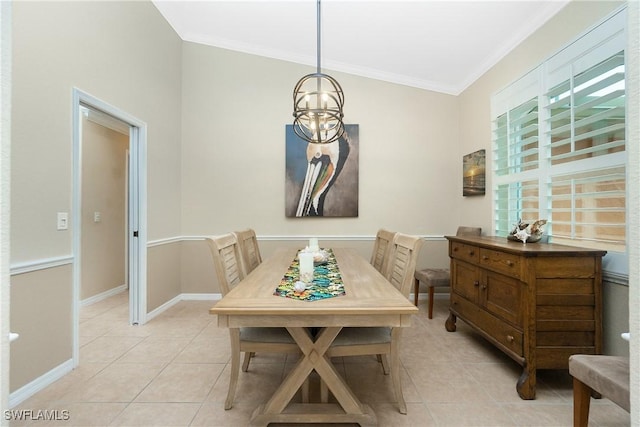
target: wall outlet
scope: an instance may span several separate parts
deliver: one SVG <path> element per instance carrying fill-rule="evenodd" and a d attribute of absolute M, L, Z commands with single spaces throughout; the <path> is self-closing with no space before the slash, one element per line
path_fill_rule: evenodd
<path fill-rule="evenodd" d="M 67 230 L 68 228 L 68 213 L 66 212 L 58 212 L 57 215 L 57 230 Z"/>
<path fill-rule="evenodd" d="M 95 213 L 94 211 L 94 222 L 97 223 L 101 222 L 101 212 L 96 211 Z"/>

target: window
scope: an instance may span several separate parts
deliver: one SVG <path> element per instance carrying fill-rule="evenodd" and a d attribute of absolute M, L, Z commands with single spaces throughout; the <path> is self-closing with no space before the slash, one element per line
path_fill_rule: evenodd
<path fill-rule="evenodd" d="M 548 219 L 544 228 L 550 242 L 603 249 L 624 257 L 626 250 L 626 145 L 625 46 L 624 28 L 626 17 L 623 9 L 492 98 L 494 227 L 496 235 L 506 236 L 519 220 L 530 223 L 538 219 Z"/>
<path fill-rule="evenodd" d="M 590 246 L 610 251 L 625 252 L 625 167 L 616 167 L 566 175 L 553 176 L 550 185 L 549 196 L 553 221 L 553 241 L 557 243 L 570 244 L 574 241 L 579 241 L 581 246 Z"/>

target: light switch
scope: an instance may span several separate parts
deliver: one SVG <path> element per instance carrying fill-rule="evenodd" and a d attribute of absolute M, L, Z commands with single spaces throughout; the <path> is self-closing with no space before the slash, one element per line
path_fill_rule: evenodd
<path fill-rule="evenodd" d="M 101 212 L 96 212 L 98 211 L 94 212 L 94 222 L 96 223 L 101 222 Z"/>
<path fill-rule="evenodd" d="M 57 230 L 67 230 L 68 228 L 68 213 L 66 212 L 58 212 L 57 215 Z"/>

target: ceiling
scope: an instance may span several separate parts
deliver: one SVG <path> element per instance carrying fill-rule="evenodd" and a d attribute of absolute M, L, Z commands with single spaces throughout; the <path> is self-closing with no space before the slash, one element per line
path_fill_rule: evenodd
<path fill-rule="evenodd" d="M 449 94 L 459 94 L 515 47 L 565 6 L 570 0 L 546 0 L 474 1 L 440 0 L 406 1 L 324 0 L 321 6 L 321 64 L 323 72 L 338 71 Z M 174 1 L 156 0 L 154 4 L 180 37 L 184 40 L 313 66 L 317 66 L 317 5 L 315 0 L 296 0 Z"/>

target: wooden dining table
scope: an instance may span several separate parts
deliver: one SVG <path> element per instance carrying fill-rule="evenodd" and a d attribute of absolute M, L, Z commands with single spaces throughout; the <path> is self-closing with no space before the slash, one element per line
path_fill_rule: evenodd
<path fill-rule="evenodd" d="M 258 406 L 252 414 L 251 425 L 266 425 L 270 423 L 358 423 L 362 425 L 377 425 L 376 415 L 370 406 L 361 402 L 335 368 L 325 353 L 343 327 L 389 327 L 398 328 L 410 326 L 412 315 L 417 313 L 418 309 L 361 256 L 352 248 L 333 248 L 334 253 L 344 285 L 345 295 L 313 301 L 306 301 L 274 295 L 275 290 L 297 254 L 297 250 L 293 248 L 282 248 L 266 259 L 239 284 L 210 309 L 210 314 L 217 315 L 218 326 L 231 328 L 250 327 L 285 327 L 299 346 L 302 354 L 297 363 L 267 402 Z M 339 403 L 290 403 L 293 397 L 314 369 Z M 399 345 L 400 329 L 394 329 L 394 345 Z M 319 328 L 319 333 L 312 338 L 308 328 Z M 392 364 L 400 361 L 390 360 Z"/>

